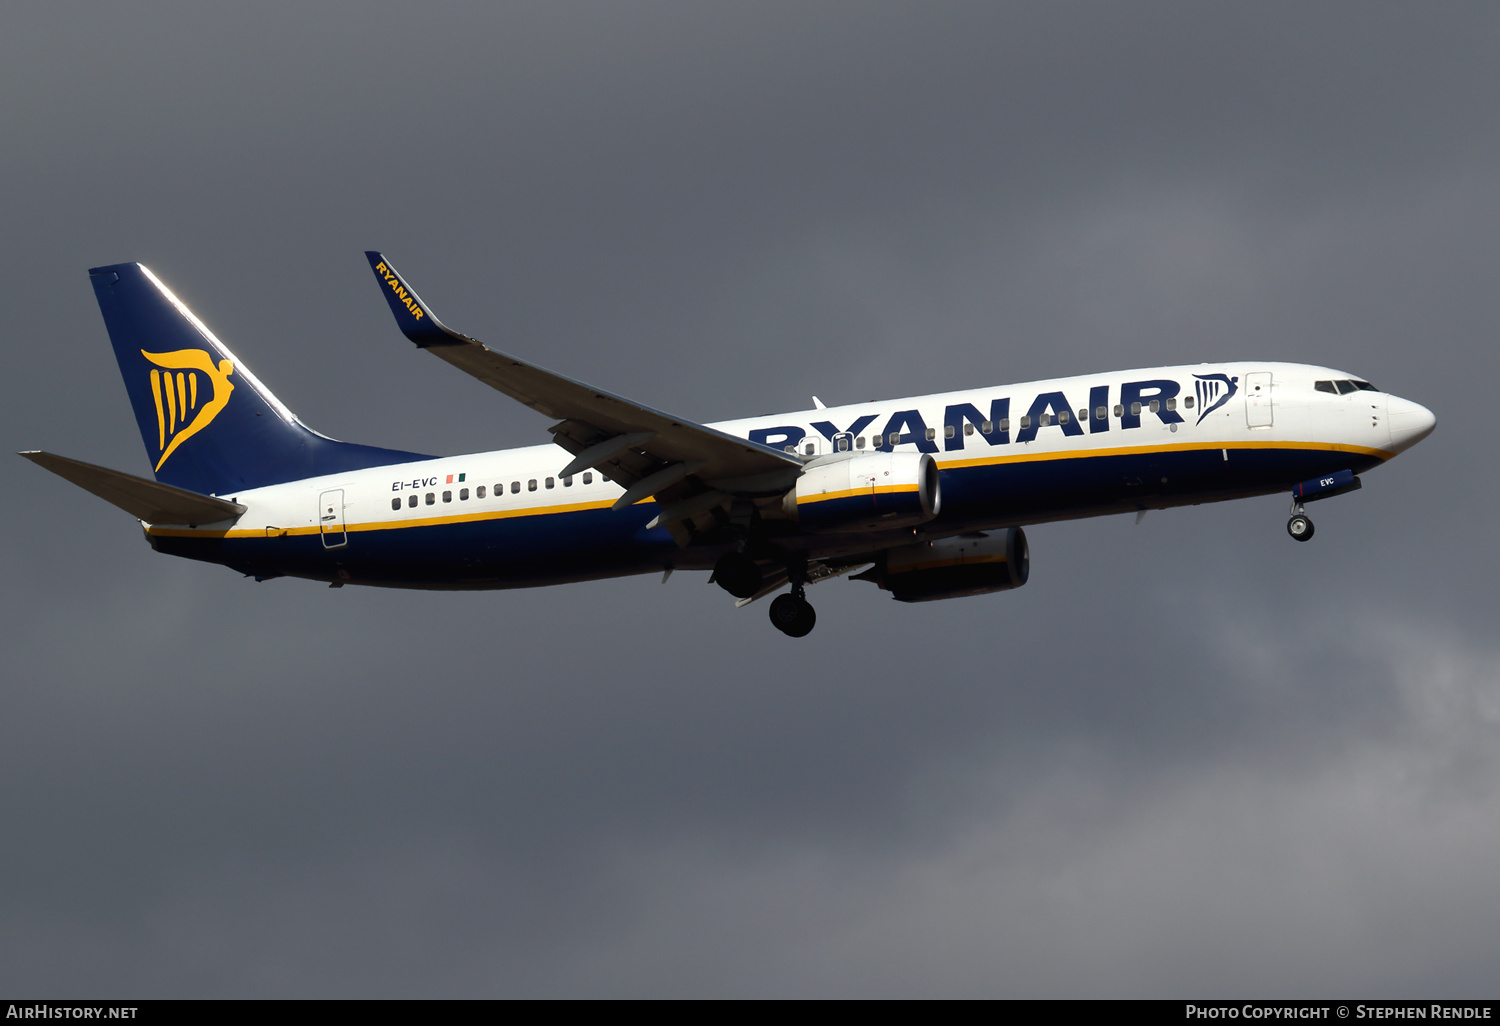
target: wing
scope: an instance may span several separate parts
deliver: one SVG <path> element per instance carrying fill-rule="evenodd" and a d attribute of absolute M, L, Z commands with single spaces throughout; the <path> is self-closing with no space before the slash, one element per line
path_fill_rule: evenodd
<path fill-rule="evenodd" d="M 443 325 L 381 254 L 370 250 L 366 255 L 403 334 L 419 346 L 501 392 L 558 421 L 550 429 L 555 442 L 575 457 L 560 473 L 564 477 L 594 467 L 626 487 L 616 509 L 653 497 L 663 509 L 655 522 L 667 526 L 682 545 L 689 535 L 682 525 L 735 499 L 779 495 L 794 483 L 803 462 L 796 456 L 654 409 L 541 368 L 492 349 Z"/>

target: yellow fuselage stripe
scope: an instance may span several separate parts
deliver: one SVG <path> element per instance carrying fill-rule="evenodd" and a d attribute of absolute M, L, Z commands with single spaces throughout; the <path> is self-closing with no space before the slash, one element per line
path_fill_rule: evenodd
<path fill-rule="evenodd" d="M 983 457 L 939 462 L 940 469 L 955 469 L 1018 463 L 1169 452 L 1268 449 L 1323 450 L 1371 456 L 1384 460 L 1395 454 L 1381 449 L 1337 443 L 1283 441 L 1226 441 L 1210 443 L 1181 443 L 1164 445 L 1036 452 L 1015 452 Z M 381 521 L 345 525 L 341 531 L 354 533 L 423 527 L 610 508 L 614 502 L 607 499 L 563 505 L 534 507 L 411 519 Z M 251 538 L 318 535 L 321 530 L 319 525 L 277 528 L 242 529 L 224 531 L 149 527 L 148 534 L 166 537 Z M 803 504 L 869 494 L 873 492 L 892 493 L 918 491 L 917 484 L 881 486 L 826 493 L 800 500 Z M 645 504 L 654 501 L 648 498 L 636 504 Z"/>
<path fill-rule="evenodd" d="M 798 505 L 804 505 L 824 501 L 846 498 L 870 496 L 874 494 L 886 494 L 909 493 L 917 492 L 920 488 L 916 483 L 902 485 L 875 486 L 827 492 L 798 498 Z"/>
<path fill-rule="evenodd" d="M 1014 452 L 971 459 L 962 459 L 939 463 L 942 469 L 960 468 L 999 464 L 1173 452 L 1261 449 L 1282 449 L 1336 451 L 1376 457 L 1383 460 L 1390 458 L 1395 454 L 1381 449 L 1338 443 L 1279 441 L 1223 441 L 1211 443 L 1176 443 L 1147 446 L 1104 448 L 1089 448 L 1041 452 Z"/>
<path fill-rule="evenodd" d="M 321 525 L 281 528 L 233 529 L 226 531 L 210 531 L 176 528 L 149 528 L 149 533 L 159 536 L 174 537 L 200 537 L 245 538 L 299 536 L 391 530 L 554 514 L 592 509 L 607 509 L 613 504 L 610 500 L 574 504 L 457 514 L 442 516 L 351 524 L 324 532 Z"/>

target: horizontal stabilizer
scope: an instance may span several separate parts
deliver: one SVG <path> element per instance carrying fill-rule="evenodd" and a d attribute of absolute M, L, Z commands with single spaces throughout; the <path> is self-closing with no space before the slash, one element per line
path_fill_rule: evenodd
<path fill-rule="evenodd" d="M 40 451 L 27 451 L 18 454 L 118 507 L 140 520 L 152 524 L 185 524 L 193 526 L 231 520 L 245 512 L 246 506 L 72 459 Z"/>

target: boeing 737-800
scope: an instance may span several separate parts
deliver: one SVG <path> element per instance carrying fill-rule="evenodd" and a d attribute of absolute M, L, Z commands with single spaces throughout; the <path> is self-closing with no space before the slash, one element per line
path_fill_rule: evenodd
<path fill-rule="evenodd" d="M 156 551 L 222 564 L 261 581 L 286 576 L 343 584 L 434 589 L 494 589 L 545 585 L 659 571 L 702 570 L 742 605 L 787 589 L 769 605 L 772 623 L 789 636 L 807 635 L 816 617 L 804 594 L 810 584 L 853 572 L 904 602 L 954 598 L 1020 587 L 1030 575 L 1026 524 L 1290 492 L 1289 534 L 1301 542 L 1314 534 L 1303 503 L 1358 489 L 1363 474 L 1431 433 L 1434 414 L 1355 375 L 1324 367 L 1251 361 L 1142 369 L 984 388 L 707 424 L 670 415 L 501 353 L 444 326 L 385 258 L 372 251 L 369 263 L 403 333 L 417 345 L 551 419 L 551 443 L 459 456 L 434 456 L 336 441 L 307 428 L 148 268 L 132 262 L 89 271 L 154 473 L 154 481 L 40 451 L 21 454 L 133 515 Z"/>

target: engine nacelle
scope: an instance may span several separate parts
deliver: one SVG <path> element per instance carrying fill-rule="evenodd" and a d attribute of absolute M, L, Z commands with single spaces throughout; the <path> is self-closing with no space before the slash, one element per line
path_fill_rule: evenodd
<path fill-rule="evenodd" d="M 855 578 L 871 580 L 898 601 L 913 602 L 954 598 L 1013 589 L 1024 585 L 1029 577 L 1029 548 L 1022 528 L 1011 528 L 1005 531 L 986 535 L 947 538 L 887 550 L 883 563 Z"/>
<path fill-rule="evenodd" d="M 813 530 L 847 531 L 892 528 L 919 524 L 937 516 L 941 502 L 938 467 L 931 454 L 877 451 L 811 463 L 804 469 L 795 486 L 783 499 L 783 511 Z"/>

